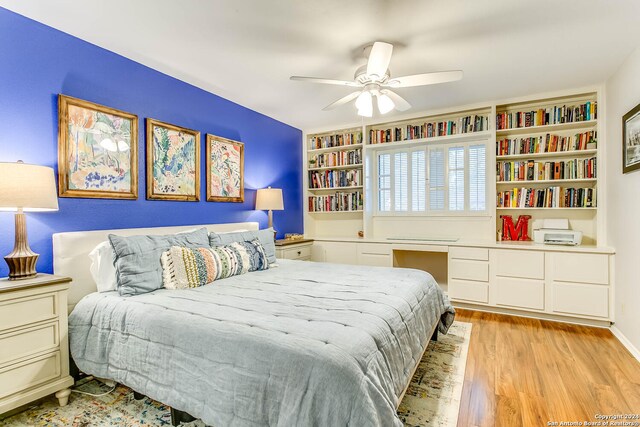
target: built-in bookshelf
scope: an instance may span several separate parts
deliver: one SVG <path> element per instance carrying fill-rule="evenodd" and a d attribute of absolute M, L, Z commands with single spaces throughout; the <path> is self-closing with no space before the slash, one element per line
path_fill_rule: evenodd
<path fill-rule="evenodd" d="M 309 213 L 361 213 L 363 209 L 363 139 L 362 128 L 353 128 L 318 134 L 309 135 L 307 139 L 307 200 Z"/>
<path fill-rule="evenodd" d="M 532 100 L 496 106 L 495 128 L 496 140 L 496 230 L 500 231 L 502 214 L 530 214 L 533 220 L 548 218 L 568 218 L 571 225 L 585 233 L 585 242 L 596 243 L 598 168 L 598 111 L 597 94 L 593 92 L 553 98 Z"/>
<path fill-rule="evenodd" d="M 424 142 L 452 136 L 485 132 L 489 130 L 490 109 L 481 109 L 477 110 L 465 111 L 441 115 L 430 116 L 401 121 L 378 124 L 367 127 L 367 144 L 399 143 L 406 142 Z"/>

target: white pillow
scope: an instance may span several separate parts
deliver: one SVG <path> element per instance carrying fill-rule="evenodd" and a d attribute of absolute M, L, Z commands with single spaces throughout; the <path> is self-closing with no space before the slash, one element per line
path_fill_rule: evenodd
<path fill-rule="evenodd" d="M 97 286 L 98 292 L 102 292 L 115 291 L 117 288 L 117 273 L 114 263 L 115 255 L 113 248 L 108 240 L 106 240 L 95 247 L 89 254 L 89 258 L 91 259 L 90 272 Z M 198 229 L 194 228 L 176 233 L 177 234 L 190 233 Z"/>
<path fill-rule="evenodd" d="M 116 270 L 114 263 L 115 254 L 109 241 L 104 241 L 95 247 L 89 254 L 89 258 L 91 259 L 90 272 L 97 286 L 98 292 L 102 292 L 115 291 L 117 286 L 116 277 Z"/>

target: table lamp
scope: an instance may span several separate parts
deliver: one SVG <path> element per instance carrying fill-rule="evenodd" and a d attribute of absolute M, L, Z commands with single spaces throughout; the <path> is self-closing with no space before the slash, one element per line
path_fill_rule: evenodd
<path fill-rule="evenodd" d="M 25 211 L 53 211 L 58 210 L 58 203 L 55 179 L 53 169 L 49 167 L 27 164 L 20 161 L 14 163 L 0 162 L 0 211 L 15 211 L 15 243 L 13 251 L 4 258 L 9 267 L 9 280 L 17 280 L 35 277 L 37 273 L 35 267 L 39 255 L 35 253 L 30 249 L 27 238 Z"/>
<path fill-rule="evenodd" d="M 282 193 L 282 189 L 268 187 L 265 189 L 258 189 L 256 199 L 256 210 L 268 210 L 268 226 L 273 228 L 273 217 L 272 210 L 284 210 L 284 206 Z"/>

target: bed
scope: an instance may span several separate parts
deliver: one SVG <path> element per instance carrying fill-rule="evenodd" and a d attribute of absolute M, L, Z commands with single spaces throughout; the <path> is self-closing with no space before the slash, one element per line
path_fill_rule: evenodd
<path fill-rule="evenodd" d="M 109 234 L 166 233 L 181 231 L 180 227 L 138 230 L 132 229 L 81 233 L 65 233 L 54 236 L 55 273 L 74 277 L 71 301 L 77 303 L 69 318 L 70 350 L 80 371 L 124 384 L 138 392 L 198 418 L 212 426 L 340 426 L 402 426 L 395 410 L 435 329 L 446 333 L 455 313 L 431 275 L 418 270 L 352 266 L 298 261 L 278 260 L 279 267 L 228 278 L 200 288 L 184 290 L 160 290 L 132 297 L 121 297 L 115 292 L 98 293 L 91 290 L 90 277 L 82 271 L 82 256 Z M 212 231 L 226 231 L 239 228 L 238 224 L 206 226 Z M 242 228 L 257 229 L 256 223 L 242 223 Z"/>

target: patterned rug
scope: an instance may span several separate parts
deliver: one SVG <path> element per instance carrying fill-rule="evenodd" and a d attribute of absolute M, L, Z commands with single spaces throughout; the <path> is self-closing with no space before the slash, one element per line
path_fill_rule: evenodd
<path fill-rule="evenodd" d="M 456 427 L 472 324 L 455 321 L 447 335 L 440 334 L 438 342 L 431 342 L 417 370 L 398 410 L 399 417 L 407 427 L 429 426 L 446 427 Z M 32 407 L 11 417 L 0 421 L 0 426 L 17 426 L 86 427 L 103 426 L 134 427 L 171 426 L 169 408 L 148 398 L 138 401 L 134 400 L 132 391 L 127 387 L 119 385 L 113 392 L 101 397 L 93 397 L 83 394 L 73 393 L 70 398 L 70 403 L 65 407 L 59 407 L 56 399 L 52 397 L 45 398 Z M 75 388 L 79 390 L 97 394 L 110 390 L 105 385 L 93 379 Z M 184 427 L 204 427 L 203 423 L 198 421 L 181 425 Z"/>

